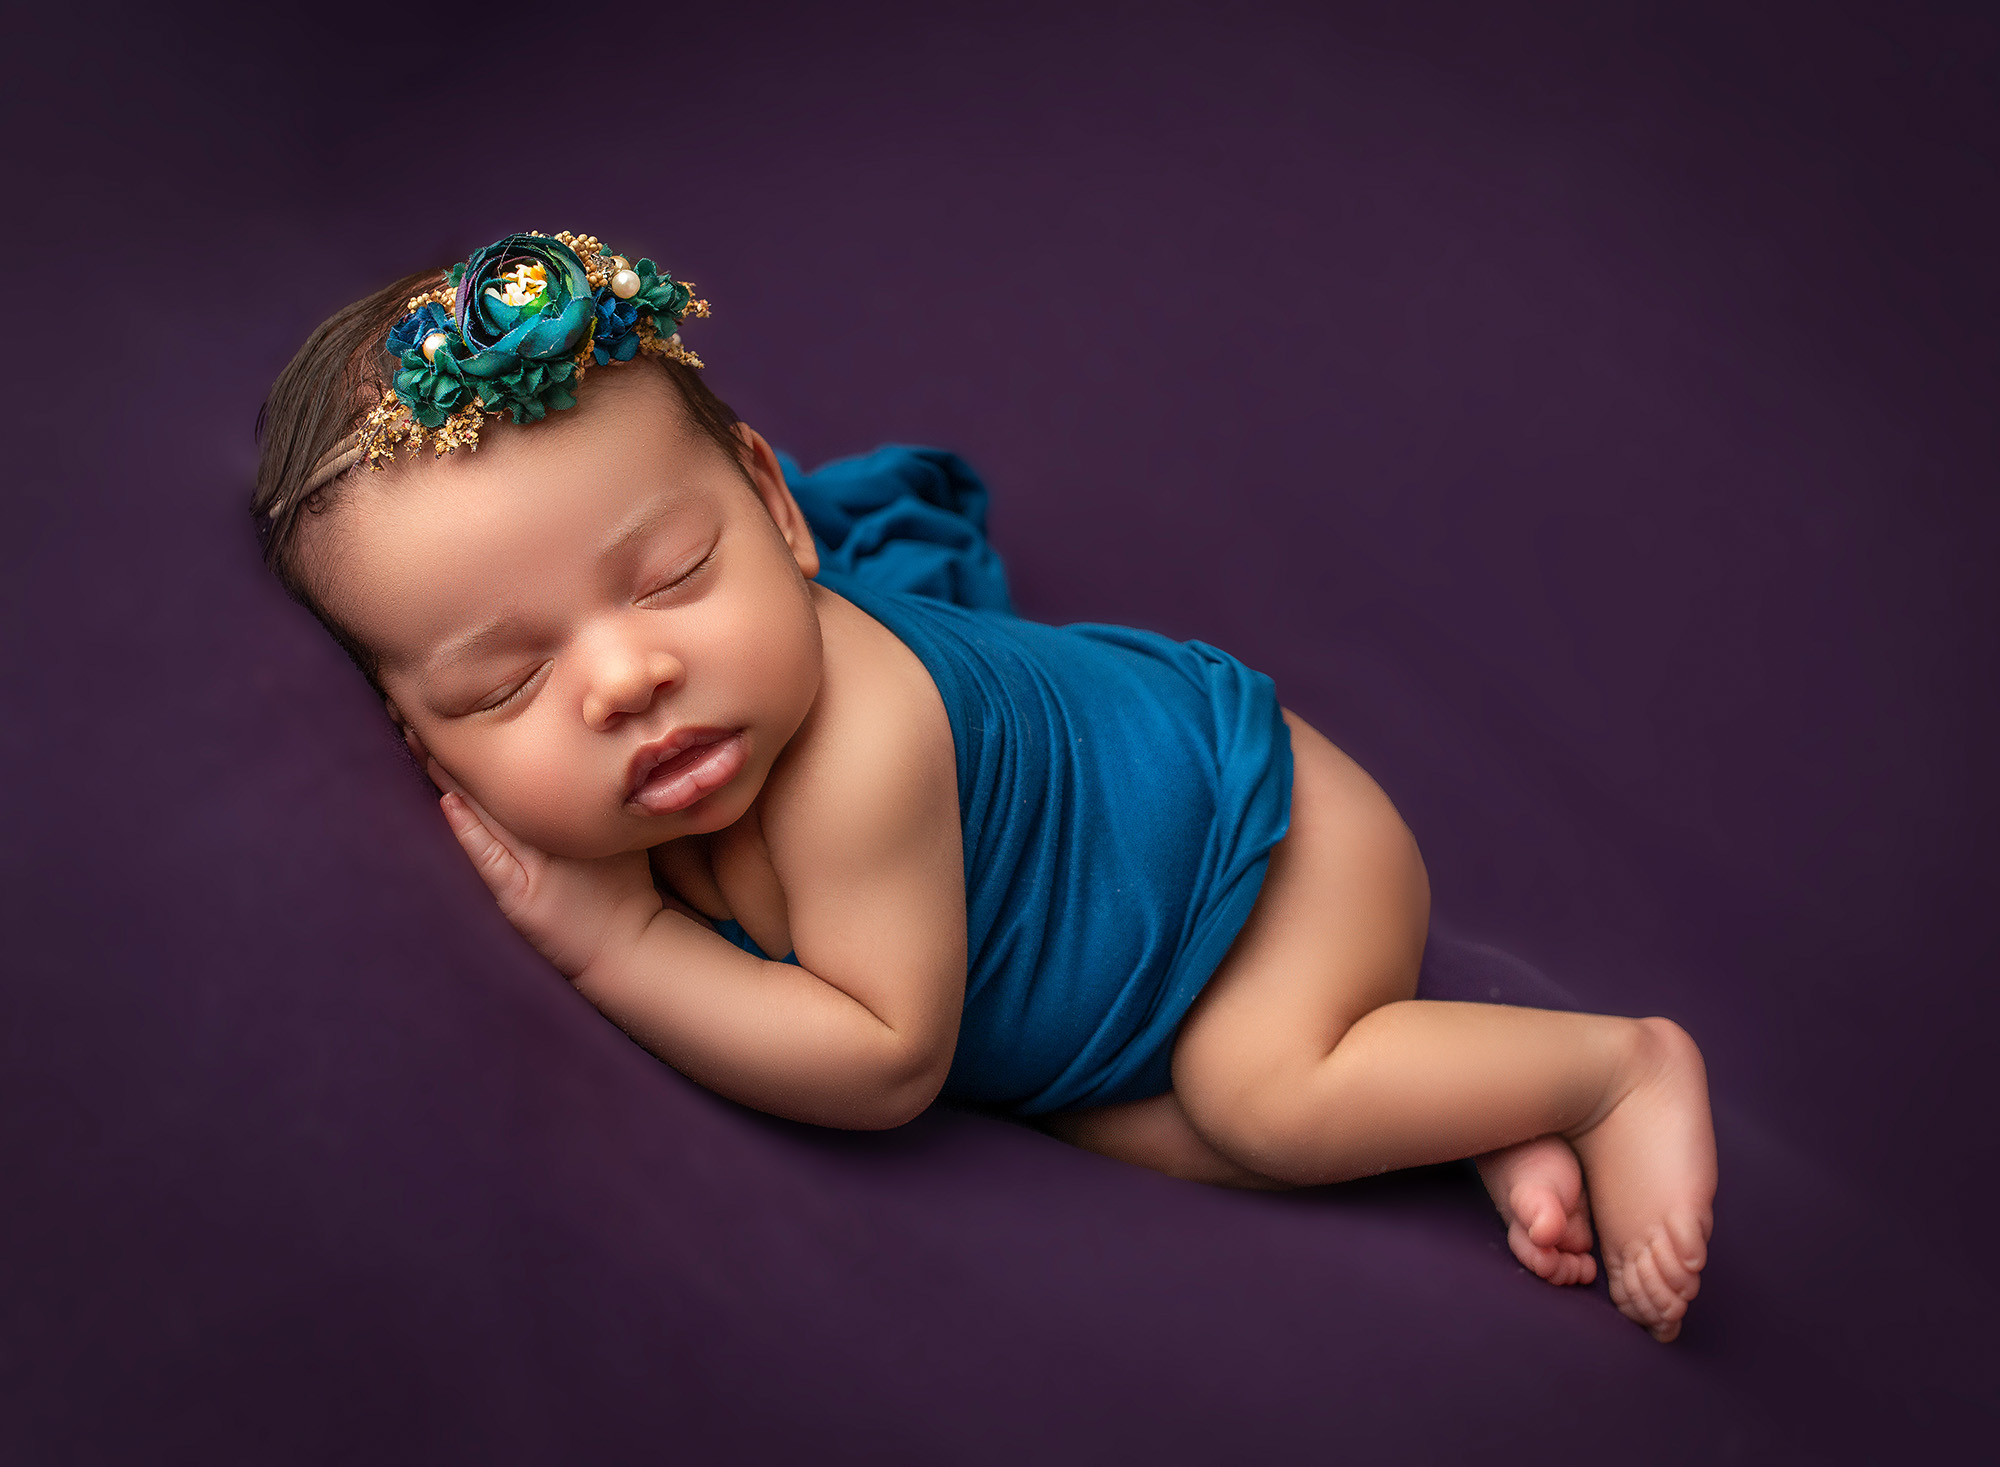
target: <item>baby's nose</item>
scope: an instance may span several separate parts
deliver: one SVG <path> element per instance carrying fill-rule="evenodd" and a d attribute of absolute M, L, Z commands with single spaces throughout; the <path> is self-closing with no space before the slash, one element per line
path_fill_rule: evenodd
<path fill-rule="evenodd" d="M 601 729 L 621 715 L 639 713 L 649 708 L 661 689 L 682 679 L 685 668 L 670 654 L 657 649 L 629 650 L 603 658 L 585 696 L 583 714 L 588 726 Z"/>

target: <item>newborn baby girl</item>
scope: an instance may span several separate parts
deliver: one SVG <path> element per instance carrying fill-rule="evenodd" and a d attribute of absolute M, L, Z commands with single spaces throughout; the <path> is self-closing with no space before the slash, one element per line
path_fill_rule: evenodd
<path fill-rule="evenodd" d="M 1426 871 L 1407 826 L 1369 774 L 1279 702 L 1271 681 L 1208 645 L 1101 625 L 1054 628 L 830 573 L 771 446 L 710 392 L 676 328 L 707 308 L 649 260 L 628 261 L 589 236 L 510 235 L 446 274 L 414 275 L 344 310 L 318 329 L 272 389 L 254 508 L 273 568 L 354 658 L 438 787 L 444 816 L 511 924 L 604 1015 L 687 1077 L 745 1105 L 828 1127 L 893 1128 L 943 1096 L 1001 1106 L 1093 1151 L 1189 1179 L 1241 1187 L 1302 1187 L 1474 1156 L 1521 1262 L 1554 1285 L 1592 1281 L 1594 1231 L 1616 1307 L 1663 1342 L 1676 1336 L 1706 1260 L 1717 1165 L 1701 1054 L 1673 1022 L 1414 999 L 1430 906 Z"/>

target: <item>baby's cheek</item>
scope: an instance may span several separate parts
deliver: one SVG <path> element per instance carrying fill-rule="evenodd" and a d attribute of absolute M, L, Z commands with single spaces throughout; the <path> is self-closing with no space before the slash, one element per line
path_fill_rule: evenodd
<path fill-rule="evenodd" d="M 537 747 L 518 751 L 500 773 L 501 790 L 489 808 L 525 840 L 550 854 L 579 857 L 602 856 L 603 828 L 611 795 L 591 782 L 587 763 L 578 752 Z"/>
<path fill-rule="evenodd" d="M 755 653 L 744 662 L 745 672 L 755 683 L 754 696 L 762 707 L 802 717 L 815 696 L 822 674 L 822 654 L 817 620 L 810 607 L 786 603 L 775 609 L 784 612 L 764 620 L 761 634 L 749 642 Z"/>

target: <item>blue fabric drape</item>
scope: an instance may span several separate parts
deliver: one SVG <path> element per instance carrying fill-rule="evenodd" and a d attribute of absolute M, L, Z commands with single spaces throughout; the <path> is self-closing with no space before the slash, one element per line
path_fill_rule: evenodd
<path fill-rule="evenodd" d="M 1035 1114 L 1140 1099 L 1169 1089 L 1172 1041 L 1180 1022 L 1249 916 L 1274 846 L 1288 827 L 1292 769 L 1289 738 L 1271 680 L 1211 646 L 1108 625 L 1044 626 L 1008 611 L 1003 570 L 983 536 L 984 488 L 959 459 L 939 451 L 888 448 L 802 476 L 786 473 L 816 533 L 832 549 L 819 579 L 885 625 L 920 658 L 936 683 L 954 732 L 966 875 L 969 977 L 959 1042 L 943 1095 Z M 750 952 L 761 951 L 735 922 L 717 929 Z"/>
<path fill-rule="evenodd" d="M 879 589 L 920 594 L 971 608 L 1012 611 L 1003 565 L 986 538 L 987 490 L 975 473 L 953 452 L 932 448 L 886 445 L 866 454 L 832 461 L 807 474 L 788 454 L 777 454 L 786 480 L 814 532 L 825 570 L 856 578 Z"/>

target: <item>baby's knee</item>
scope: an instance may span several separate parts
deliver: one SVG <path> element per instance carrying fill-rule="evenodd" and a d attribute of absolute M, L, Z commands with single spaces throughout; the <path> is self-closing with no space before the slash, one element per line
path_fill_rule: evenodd
<path fill-rule="evenodd" d="M 1362 1173 L 1343 1171 L 1341 1138 L 1322 1113 L 1307 1102 L 1303 1087 L 1271 1080 L 1232 1086 L 1193 1084 L 1184 1088 L 1178 1078 L 1176 1083 L 1189 1124 L 1205 1142 L 1230 1161 L 1255 1174 L 1292 1187 L 1319 1185 Z"/>

